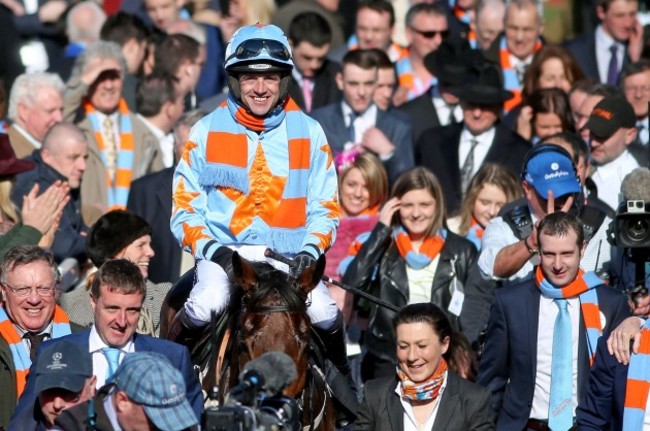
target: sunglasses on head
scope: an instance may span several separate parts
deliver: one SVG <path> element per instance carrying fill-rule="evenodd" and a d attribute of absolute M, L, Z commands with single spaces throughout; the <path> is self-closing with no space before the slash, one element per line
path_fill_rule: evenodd
<path fill-rule="evenodd" d="M 449 30 L 445 30 L 437 31 L 439 30 L 427 31 L 422 31 L 411 27 L 411 30 L 427 39 L 431 39 L 438 35 L 440 35 L 444 40 L 449 34 Z"/>
<path fill-rule="evenodd" d="M 257 57 L 261 53 L 264 48 L 271 58 L 283 61 L 287 61 L 290 60 L 291 56 L 288 49 L 280 42 L 274 40 L 258 39 L 251 39 L 243 42 L 237 47 L 234 53 L 229 56 L 227 60 L 234 58 L 245 60 Z"/>

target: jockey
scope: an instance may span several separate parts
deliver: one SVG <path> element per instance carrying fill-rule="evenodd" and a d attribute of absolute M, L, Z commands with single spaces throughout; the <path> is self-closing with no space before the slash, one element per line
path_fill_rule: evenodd
<path fill-rule="evenodd" d="M 226 101 L 194 126 L 174 176 L 172 230 L 179 243 L 197 258 L 195 284 L 187 301 L 172 323 L 169 331 L 171 337 L 209 324 L 212 310 L 221 313 L 229 302 L 229 280 L 232 276 L 232 255 L 234 250 L 248 260 L 266 261 L 263 252 L 268 247 L 292 258 L 296 265 L 291 271 L 296 276 L 309 267 L 329 248 L 334 240 L 340 212 L 337 197 L 337 179 L 329 146 L 319 124 L 301 111 L 288 95 L 293 65 L 290 47 L 286 37 L 277 26 L 257 24 L 240 28 L 233 36 L 227 48 L 225 65 L 230 93 Z M 309 317 L 325 344 L 327 356 L 344 376 L 351 376 L 345 348 L 345 334 L 342 316 L 326 287 L 321 282 L 310 294 Z M 288 271 L 287 265 L 268 260 L 276 268 Z"/>

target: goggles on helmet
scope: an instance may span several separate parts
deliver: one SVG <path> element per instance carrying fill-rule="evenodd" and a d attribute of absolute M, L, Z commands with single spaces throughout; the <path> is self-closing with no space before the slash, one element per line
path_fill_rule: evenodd
<path fill-rule="evenodd" d="M 282 61 L 289 61 L 291 58 L 290 52 L 285 45 L 278 41 L 265 39 L 250 39 L 243 42 L 236 48 L 235 52 L 226 59 L 227 62 L 233 58 L 240 60 L 247 60 L 254 59 L 260 55 L 264 48 L 270 57 Z"/>

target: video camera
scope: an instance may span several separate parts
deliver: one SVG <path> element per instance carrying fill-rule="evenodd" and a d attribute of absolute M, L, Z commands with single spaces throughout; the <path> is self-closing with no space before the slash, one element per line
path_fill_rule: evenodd
<path fill-rule="evenodd" d="M 614 219 L 610 225 L 608 232 L 610 244 L 624 248 L 645 248 L 650 247 L 650 202 L 646 202 L 642 200 L 626 200 L 621 203 Z"/>
<path fill-rule="evenodd" d="M 296 378 L 297 374 L 293 360 L 283 353 L 279 352 L 268 352 L 247 364 L 240 376 L 240 382 L 228 392 L 223 406 L 206 407 L 202 417 L 202 430 L 213 431 L 298 431 L 301 427 L 299 406 L 294 399 L 282 395 L 282 390 Z M 216 400 L 218 394 L 215 388 L 210 395 L 211 400 Z"/>

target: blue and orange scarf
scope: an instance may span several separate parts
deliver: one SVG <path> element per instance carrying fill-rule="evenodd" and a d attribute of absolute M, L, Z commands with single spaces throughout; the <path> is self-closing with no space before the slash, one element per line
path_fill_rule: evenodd
<path fill-rule="evenodd" d="M 628 369 L 626 390 L 624 403 L 623 424 L 623 430 L 630 431 L 641 431 L 643 428 L 646 408 L 650 386 L 650 319 L 647 319 L 641 330 L 641 339 L 638 354 L 632 355 Z"/>
<path fill-rule="evenodd" d="M 6 313 L 4 307 L 0 307 L 0 335 L 8 344 L 11 352 L 15 370 L 17 397 L 20 397 L 25 388 L 26 380 L 31 364 L 30 353 L 26 348 L 21 337 Z M 51 339 L 58 338 L 71 333 L 68 316 L 62 308 L 56 304 L 53 319 Z"/>
<path fill-rule="evenodd" d="M 510 54 L 508 50 L 505 36 L 502 36 L 500 41 L 499 56 L 500 65 L 503 73 L 505 90 L 511 91 L 515 96 L 504 103 L 504 110 L 506 113 L 522 102 L 522 92 L 523 82 L 520 84 L 516 71 L 512 65 L 510 59 Z M 535 44 L 534 52 L 537 52 L 542 46 L 542 42 L 538 39 Z"/>
<path fill-rule="evenodd" d="M 132 171 L 134 163 L 134 143 L 131 120 L 128 107 L 124 99 L 121 99 L 118 106 L 119 114 L 119 125 L 120 135 L 119 148 L 116 148 L 117 154 L 115 178 L 111 180 L 108 170 L 106 170 L 106 177 L 108 197 L 108 210 L 121 209 L 126 209 L 126 206 L 132 178 Z M 90 102 L 86 101 L 84 104 L 84 110 L 86 115 L 89 120 L 105 166 L 107 166 L 107 162 L 104 139 L 103 140 L 102 129 L 97 112 Z"/>
<path fill-rule="evenodd" d="M 538 266 L 536 272 L 536 285 L 540 290 L 544 296 L 553 299 L 566 299 L 574 297 L 579 297 L 582 313 L 587 334 L 587 344 L 590 360 L 590 365 L 594 362 L 598 338 L 602 335 L 603 330 L 600 318 L 600 310 L 598 302 L 598 297 L 595 288 L 605 283 L 593 272 L 584 272 L 581 268 L 573 282 L 561 288 L 557 288 L 545 279 L 541 266 Z"/>
<path fill-rule="evenodd" d="M 447 235 L 446 230 L 442 229 L 434 236 L 428 236 L 421 245 L 419 252 L 415 251 L 407 231 L 402 227 L 397 227 L 393 229 L 393 238 L 400 254 L 408 266 L 414 269 L 422 269 L 431 263 L 440 253 L 445 244 L 445 240 Z"/>
<path fill-rule="evenodd" d="M 478 222 L 473 216 L 472 218 L 472 223 L 465 237 L 467 239 L 473 243 L 478 251 L 480 251 L 482 247 L 482 237 L 485 229 Z"/>

